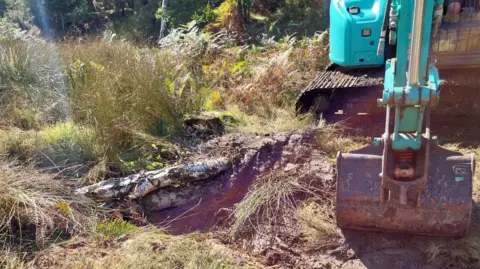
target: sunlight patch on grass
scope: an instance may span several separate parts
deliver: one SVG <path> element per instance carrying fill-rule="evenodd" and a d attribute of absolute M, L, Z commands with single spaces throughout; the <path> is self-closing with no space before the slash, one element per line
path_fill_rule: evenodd
<path fill-rule="evenodd" d="M 327 124 L 322 121 L 317 127 L 318 130 L 317 135 L 317 147 L 325 153 L 328 158 L 329 162 L 335 163 L 336 161 L 337 154 L 339 151 L 344 153 L 361 148 L 368 145 L 372 142 L 372 139 L 367 137 L 360 137 L 344 136 L 342 132 L 341 126 L 334 124 Z"/>
<path fill-rule="evenodd" d="M 232 126 L 227 126 L 227 131 L 234 133 L 266 133 L 292 131 L 302 129 L 312 124 L 313 120 L 311 115 L 296 116 L 293 111 L 285 109 L 277 109 L 271 118 L 266 118 L 255 115 L 247 114 L 240 110 L 238 106 L 229 106 L 227 110 L 231 116 L 239 122 Z"/>
<path fill-rule="evenodd" d="M 81 126 L 77 126 L 70 122 L 49 126 L 38 131 L 23 131 L 15 129 L 4 131 L 0 131 L 0 153 L 12 159 L 16 159 L 25 162 L 33 162 L 39 167 L 44 168 L 48 168 L 53 171 L 59 172 L 69 166 L 80 165 L 84 165 L 89 162 L 94 162 L 101 158 L 102 150 L 102 145 L 97 143 L 96 134 L 90 129 Z"/>
<path fill-rule="evenodd" d="M 194 269 L 198 268 L 213 269 L 255 268 L 247 261 L 242 261 L 234 251 L 218 245 L 212 241 L 208 235 L 194 234 L 182 236 L 171 236 L 156 228 L 141 228 L 121 239 L 104 241 L 104 239 L 92 238 L 82 240 L 82 247 L 78 249 L 67 247 L 57 247 L 43 253 L 37 259 L 36 264 L 48 268 L 66 268 L 97 269 L 110 268 L 127 269 L 136 268 L 140 269 L 147 268 L 177 268 Z M 66 255 L 69 259 L 57 260 L 51 258 Z M 70 243 L 75 246 L 75 240 Z"/>
<path fill-rule="evenodd" d="M 138 228 L 136 226 L 125 221 L 117 219 L 113 219 L 113 220 L 106 221 L 98 224 L 96 228 L 96 232 L 105 237 L 107 240 L 125 235 L 131 233 L 135 232 Z"/>

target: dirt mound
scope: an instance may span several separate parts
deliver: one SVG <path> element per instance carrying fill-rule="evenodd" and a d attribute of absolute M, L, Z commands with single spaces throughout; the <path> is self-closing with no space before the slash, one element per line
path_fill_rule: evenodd
<path fill-rule="evenodd" d="M 204 182 L 185 187 L 164 189 L 149 195 L 142 200 L 142 206 L 147 213 L 149 221 L 167 227 L 171 233 L 183 233 L 193 231 L 206 231 L 219 224 L 229 216 L 234 205 L 242 201 L 252 184 L 256 180 L 264 174 L 273 171 L 301 171 L 301 177 L 320 186 L 334 184 L 334 173 L 333 166 L 314 145 L 319 142 L 315 130 L 304 131 L 266 135 L 248 134 L 223 136 L 207 142 L 198 147 L 194 159 L 202 159 L 216 157 L 226 157 L 233 162 L 232 168 L 216 177 Z M 177 199 L 180 192 L 184 198 L 172 208 L 158 212 L 155 207 L 159 200 L 166 195 L 172 195 L 173 192 Z"/>

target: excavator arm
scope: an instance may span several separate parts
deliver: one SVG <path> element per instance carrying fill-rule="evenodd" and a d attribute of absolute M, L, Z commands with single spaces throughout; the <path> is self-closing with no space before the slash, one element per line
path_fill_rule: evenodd
<path fill-rule="evenodd" d="M 367 230 L 384 230 L 433 235 L 461 237 L 468 233 L 472 209 L 472 178 L 475 167 L 474 157 L 447 150 L 439 146 L 436 138 L 431 135 L 430 124 L 430 108 L 438 104 L 440 96 L 439 85 L 440 79 L 438 70 L 429 60 L 431 35 L 435 32 L 439 7 L 443 4 L 443 0 L 392 0 L 387 9 L 396 16 L 396 24 L 393 38 L 396 43 L 396 56 L 385 63 L 384 90 L 377 104 L 386 109 L 385 131 L 382 137 L 375 138 L 372 145 L 349 153 L 339 153 L 337 160 L 338 175 L 337 188 L 337 223 L 341 228 Z"/>

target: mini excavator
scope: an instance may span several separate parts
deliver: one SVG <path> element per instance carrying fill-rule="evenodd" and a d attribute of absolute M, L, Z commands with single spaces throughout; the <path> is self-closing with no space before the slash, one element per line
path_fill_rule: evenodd
<path fill-rule="evenodd" d="M 444 12 L 444 0 L 332 0 L 330 4 L 330 66 L 316 77 L 298 98 L 297 107 L 299 111 L 311 111 L 348 117 L 371 117 L 381 114 L 385 120 L 385 130 L 382 136 L 374 139 L 372 145 L 347 153 L 337 153 L 337 173 L 336 216 L 338 226 L 345 229 L 402 232 L 437 236 L 462 237 L 468 234 L 473 207 L 472 194 L 472 180 L 475 168 L 474 155 L 465 155 L 440 147 L 437 138 L 431 134 L 430 116 L 459 115 L 476 110 L 476 98 L 479 94 L 477 85 L 464 80 L 461 76 L 476 77 L 468 71 L 479 63 L 470 51 L 480 50 L 480 38 L 473 33 L 480 32 L 480 19 L 477 20 L 476 3 L 467 4 L 460 15 L 465 19 L 461 22 L 450 25 L 442 23 Z M 463 91 L 473 96 L 464 101 L 453 98 Z M 433 110 L 439 106 L 441 97 L 447 100 L 441 109 Z M 448 79 L 440 80 L 443 73 Z M 437 63 L 444 68 L 437 68 Z"/>

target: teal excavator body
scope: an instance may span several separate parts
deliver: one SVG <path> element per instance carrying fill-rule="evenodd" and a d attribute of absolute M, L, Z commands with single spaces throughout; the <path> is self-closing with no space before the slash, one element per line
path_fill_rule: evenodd
<path fill-rule="evenodd" d="M 330 24 L 331 30 L 329 38 L 330 44 L 330 52 L 329 57 L 332 62 L 344 67 L 379 66 L 385 65 L 385 57 L 384 53 L 377 54 L 378 43 L 382 28 L 384 17 L 385 7 L 387 4 L 387 0 L 351 0 L 349 1 L 332 1 L 330 8 Z M 351 14 L 356 12 L 359 14 Z"/>
<path fill-rule="evenodd" d="M 337 91 L 353 93 L 354 99 L 366 99 L 366 103 L 375 103 L 376 108 L 384 111 L 385 130 L 382 136 L 374 139 L 373 145 L 348 153 L 339 153 L 337 160 L 337 182 L 336 211 L 337 223 L 341 228 L 350 229 L 391 231 L 444 236 L 462 237 L 468 233 L 472 211 L 472 179 L 475 168 L 475 157 L 447 150 L 439 146 L 436 138 L 431 134 L 430 119 L 432 110 L 439 104 L 441 97 L 441 80 L 439 71 L 432 60 L 432 39 L 439 34 L 441 18 L 443 14 L 443 0 L 337 0 L 330 3 L 330 59 L 336 68 L 326 71 L 341 77 L 341 83 L 322 74 L 312 87 L 317 87 L 301 97 L 302 102 L 324 112 L 332 107 L 329 103 Z M 330 92 L 317 90 L 322 85 L 330 85 Z M 373 117 L 375 113 L 368 109 L 362 116 Z M 372 85 L 378 89 L 376 97 L 370 93 Z M 349 86 L 334 86 L 347 81 Z M 369 84 L 370 77 L 375 81 Z"/>

